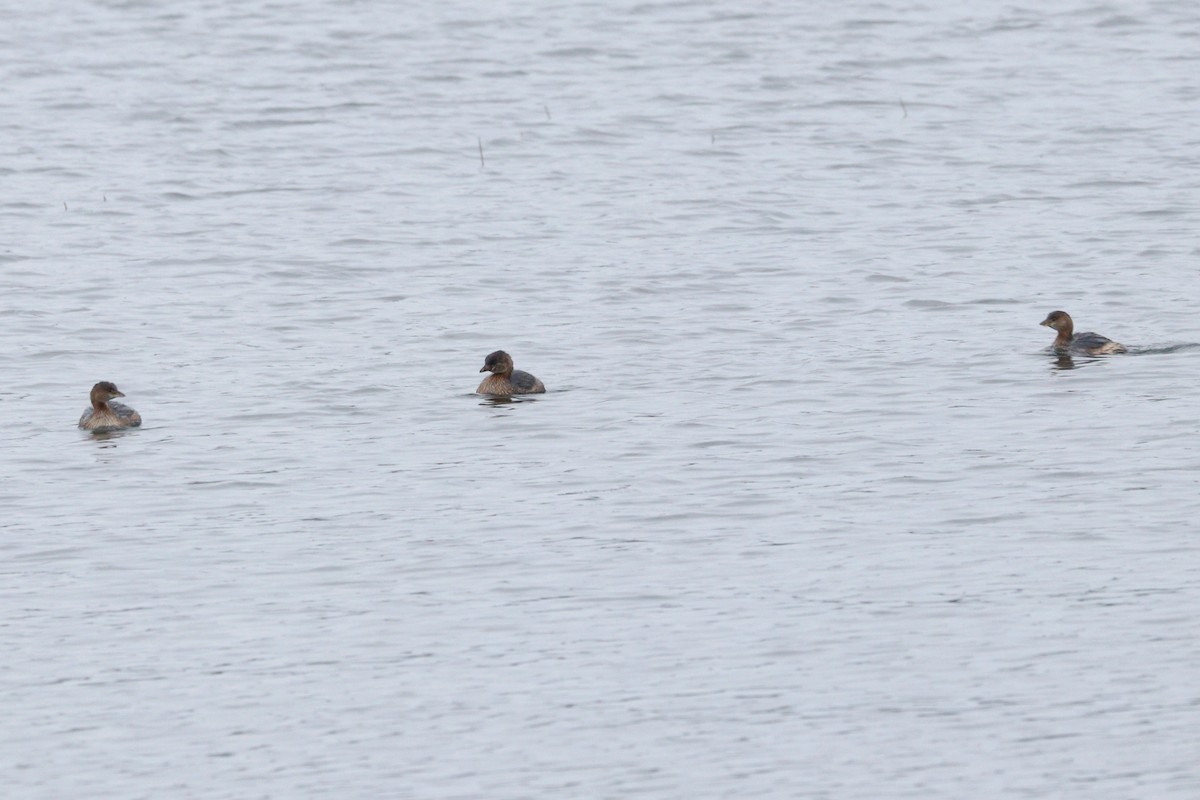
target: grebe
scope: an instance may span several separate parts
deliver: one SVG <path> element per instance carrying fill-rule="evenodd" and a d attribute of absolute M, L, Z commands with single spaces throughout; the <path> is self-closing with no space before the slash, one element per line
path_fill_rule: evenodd
<path fill-rule="evenodd" d="M 1101 355 L 1127 353 L 1126 347 L 1094 332 L 1073 333 L 1073 322 L 1069 314 L 1061 310 L 1052 312 L 1039 324 L 1053 329 L 1059 332 L 1052 345 L 1057 350 L 1089 355 Z"/>
<path fill-rule="evenodd" d="M 514 369 L 512 357 L 504 351 L 495 351 L 487 356 L 484 365 L 479 371 L 493 373 L 482 381 L 476 393 L 497 396 L 510 396 L 520 394 L 531 394 L 542 393 L 546 391 L 544 384 L 534 376 L 526 372 Z"/>
<path fill-rule="evenodd" d="M 94 432 L 104 432 L 141 426 L 142 421 L 138 412 L 120 403 L 110 402 L 113 398 L 126 396 L 112 383 L 105 380 L 94 385 L 90 393 L 91 407 L 84 412 L 77 424 L 80 428 Z"/>

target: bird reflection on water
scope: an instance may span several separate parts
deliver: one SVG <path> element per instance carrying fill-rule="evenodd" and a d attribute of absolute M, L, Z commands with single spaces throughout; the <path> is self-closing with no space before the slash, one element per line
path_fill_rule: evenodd
<path fill-rule="evenodd" d="M 1054 363 L 1051 369 L 1054 371 L 1074 370 L 1076 366 L 1072 356 L 1066 353 L 1058 352 L 1052 353 Z"/>
<path fill-rule="evenodd" d="M 525 403 L 535 403 L 540 399 L 532 396 L 510 396 L 488 395 L 480 398 L 479 406 L 507 406 Z"/>

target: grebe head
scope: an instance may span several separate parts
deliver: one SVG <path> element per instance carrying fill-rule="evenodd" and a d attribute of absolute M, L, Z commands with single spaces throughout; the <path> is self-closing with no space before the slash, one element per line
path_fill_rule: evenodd
<path fill-rule="evenodd" d="M 114 398 L 126 396 L 111 382 L 103 381 L 95 384 L 92 389 L 90 395 L 91 402 L 95 405 L 102 404 Z"/>
<path fill-rule="evenodd" d="M 513 362 L 511 357 L 504 351 L 496 351 L 486 356 L 484 365 L 478 372 L 490 372 L 499 375 L 507 376 L 513 372 Z"/>
<path fill-rule="evenodd" d="M 1071 328 L 1073 324 L 1070 316 L 1064 311 L 1058 310 L 1050 313 L 1039 325 L 1049 327 L 1058 331 Z"/>

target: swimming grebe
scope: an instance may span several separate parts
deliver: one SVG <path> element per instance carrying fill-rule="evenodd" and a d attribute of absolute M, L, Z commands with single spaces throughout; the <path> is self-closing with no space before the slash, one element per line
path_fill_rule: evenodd
<path fill-rule="evenodd" d="M 95 432 L 103 432 L 140 426 L 142 421 L 138 412 L 120 403 L 108 402 L 114 398 L 126 396 L 112 383 L 105 380 L 94 385 L 90 394 L 92 407 L 84 412 L 79 421 L 78 426 L 83 429 Z"/>
<path fill-rule="evenodd" d="M 1073 321 L 1065 311 L 1052 311 L 1041 324 L 1059 332 L 1052 345 L 1056 349 L 1082 354 L 1093 355 L 1115 354 L 1128 352 L 1126 347 L 1094 332 L 1084 332 L 1073 335 Z"/>
<path fill-rule="evenodd" d="M 493 373 L 483 380 L 477 389 L 477 393 L 498 396 L 509 396 L 520 394 L 545 393 L 545 387 L 539 379 L 524 371 L 514 370 L 512 358 L 505 351 L 495 351 L 487 356 L 484 365 L 479 371 Z"/>

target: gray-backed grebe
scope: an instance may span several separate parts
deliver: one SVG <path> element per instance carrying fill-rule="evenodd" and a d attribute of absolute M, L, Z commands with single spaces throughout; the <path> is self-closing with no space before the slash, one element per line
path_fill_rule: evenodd
<path fill-rule="evenodd" d="M 1073 322 L 1069 314 L 1061 310 L 1052 312 L 1040 324 L 1058 331 L 1052 346 L 1057 350 L 1089 355 L 1101 355 L 1123 353 L 1127 352 L 1126 346 L 1093 332 L 1073 333 Z"/>
<path fill-rule="evenodd" d="M 493 373 L 482 381 L 477 389 L 477 393 L 498 396 L 510 396 L 520 394 L 545 393 L 545 387 L 541 381 L 529 373 L 514 369 L 512 358 L 505 351 L 495 351 L 487 356 L 484 365 L 479 371 Z"/>
<path fill-rule="evenodd" d="M 105 380 L 94 385 L 90 393 L 91 407 L 84 412 L 79 421 L 78 426 L 83 429 L 95 432 L 103 432 L 140 426 L 142 421 L 138 412 L 121 403 L 111 402 L 114 398 L 126 396 L 112 383 Z"/>

